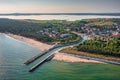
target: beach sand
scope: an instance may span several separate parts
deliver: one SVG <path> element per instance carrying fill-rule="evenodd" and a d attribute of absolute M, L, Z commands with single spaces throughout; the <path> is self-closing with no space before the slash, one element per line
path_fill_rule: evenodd
<path fill-rule="evenodd" d="M 43 43 L 39 41 L 34 40 L 34 39 L 27 38 L 22 36 L 11 34 L 4 34 L 6 35 L 13 38 L 24 42 L 31 45 L 36 48 L 42 50 L 42 51 L 47 50 L 53 47 L 55 45 L 49 45 L 45 43 Z M 85 59 L 70 55 L 66 53 L 55 52 L 55 58 L 54 56 L 53 60 L 58 60 L 68 62 L 81 62 L 94 63 L 101 63 L 106 64 L 103 62 L 92 60 Z"/>
<path fill-rule="evenodd" d="M 6 34 L 6 35 L 18 40 L 19 40 L 31 45 L 36 48 L 42 50 L 42 51 L 47 50 L 53 47 L 55 45 L 49 45 L 45 43 L 40 42 L 33 39 L 27 38 L 25 37 L 12 34 Z"/>
<path fill-rule="evenodd" d="M 62 53 L 58 52 L 54 55 L 56 56 L 52 59 L 57 60 L 68 62 L 79 62 L 86 63 L 84 62 L 91 63 L 101 63 L 106 64 L 103 62 L 92 60 L 81 58 L 67 54 L 68 53 Z"/>

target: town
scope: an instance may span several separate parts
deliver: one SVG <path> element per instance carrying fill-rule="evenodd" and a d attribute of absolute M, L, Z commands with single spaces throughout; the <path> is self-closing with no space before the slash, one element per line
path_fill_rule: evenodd
<path fill-rule="evenodd" d="M 72 27 L 67 24 L 68 25 L 64 25 L 59 27 L 60 26 L 56 27 L 52 26 L 48 28 L 43 28 L 43 29 L 38 31 L 37 33 L 40 34 L 48 36 L 52 38 L 60 39 L 61 38 L 69 38 L 71 36 L 70 32 L 73 31 L 79 34 L 83 34 L 88 36 L 88 39 L 91 39 L 98 36 L 101 37 L 99 36 L 103 37 L 101 36 L 107 36 L 120 37 L 120 24 L 117 22 L 118 23 L 114 22 L 111 21 L 115 19 L 109 19 L 105 18 L 103 19 L 97 18 L 99 19 L 88 19 L 83 21 L 87 21 L 86 24 L 82 24 L 81 26 L 81 24 L 78 26 Z M 115 20 L 117 20 L 116 18 Z"/>

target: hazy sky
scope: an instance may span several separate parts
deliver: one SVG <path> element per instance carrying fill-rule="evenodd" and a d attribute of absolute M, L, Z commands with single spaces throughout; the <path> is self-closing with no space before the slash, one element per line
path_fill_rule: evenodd
<path fill-rule="evenodd" d="M 31 13 L 37 13 L 35 12 L 40 13 L 61 13 L 59 12 L 64 13 L 68 12 L 75 13 L 79 13 L 94 12 L 120 12 L 120 0 L 0 0 L 0 13 L 17 13 L 21 12 L 26 13 L 24 12 Z"/>

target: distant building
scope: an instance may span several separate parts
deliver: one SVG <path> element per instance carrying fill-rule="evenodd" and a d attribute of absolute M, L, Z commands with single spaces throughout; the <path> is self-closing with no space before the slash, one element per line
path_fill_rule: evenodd
<path fill-rule="evenodd" d="M 60 37 L 62 38 L 66 38 L 70 36 L 70 34 L 61 34 Z"/>
<path fill-rule="evenodd" d="M 120 37 L 120 33 L 118 32 L 113 32 L 112 35 L 114 37 Z"/>

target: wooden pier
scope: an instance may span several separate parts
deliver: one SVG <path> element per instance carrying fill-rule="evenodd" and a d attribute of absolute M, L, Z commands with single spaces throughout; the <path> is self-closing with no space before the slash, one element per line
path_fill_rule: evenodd
<path fill-rule="evenodd" d="M 30 68 L 29 72 L 31 72 L 35 70 L 38 66 L 51 59 L 54 57 L 54 54 L 52 54 L 46 57 L 41 61 L 32 67 Z"/>

